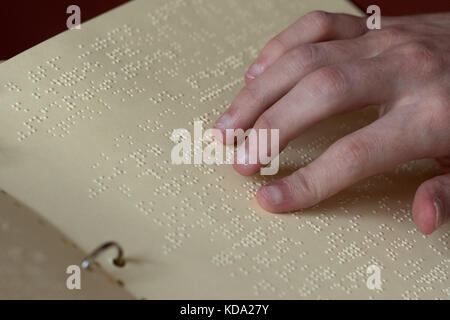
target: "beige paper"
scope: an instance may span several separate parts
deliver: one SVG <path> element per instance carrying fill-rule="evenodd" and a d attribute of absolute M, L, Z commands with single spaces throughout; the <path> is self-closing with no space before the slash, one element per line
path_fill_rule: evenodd
<path fill-rule="evenodd" d="M 0 190 L 0 299 L 132 299 L 133 297 L 124 290 L 121 282 L 106 275 L 97 268 L 91 272 L 81 270 L 80 290 L 67 288 L 67 279 L 75 273 L 66 273 L 68 266 L 79 265 L 85 254 L 56 229 L 26 207 L 22 205 Z"/>
<path fill-rule="evenodd" d="M 297 214 L 273 215 L 260 209 L 254 198 L 257 187 L 270 178 L 238 176 L 229 165 L 172 165 L 170 155 L 174 143 L 169 139 L 174 128 L 192 129 L 194 120 L 203 120 L 206 129 L 224 111 L 243 84 L 243 73 L 267 40 L 306 12 L 316 9 L 353 13 L 359 13 L 345 1 L 215 0 L 142 0 L 132 2 L 82 25 L 82 29 L 66 32 L 0 65 L 0 186 L 43 216 L 87 253 L 107 239 L 122 243 L 129 261 L 125 268 L 117 268 L 104 258 L 101 265 L 115 278 L 121 279 L 135 298 L 449 298 L 449 228 L 445 227 L 430 236 L 421 236 L 412 222 L 410 209 L 415 189 L 424 179 L 438 173 L 434 163 L 427 161 L 408 164 L 364 181 L 314 208 Z M 373 120 L 374 114 L 371 110 L 331 119 L 310 130 L 282 154 L 280 176 L 287 174 L 312 160 L 337 138 Z M 370 264 L 381 268 L 381 290 L 370 290 L 366 284 Z"/>

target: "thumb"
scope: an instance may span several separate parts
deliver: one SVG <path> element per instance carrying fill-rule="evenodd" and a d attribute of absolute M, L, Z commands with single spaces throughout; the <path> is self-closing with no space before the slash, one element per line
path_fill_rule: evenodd
<path fill-rule="evenodd" d="M 449 220 L 450 216 L 450 174 L 443 174 L 445 175 L 438 176 L 424 182 L 418 189 L 415 196 L 412 211 L 414 220 L 419 230 L 424 234 L 430 234 L 433 232 Z"/>

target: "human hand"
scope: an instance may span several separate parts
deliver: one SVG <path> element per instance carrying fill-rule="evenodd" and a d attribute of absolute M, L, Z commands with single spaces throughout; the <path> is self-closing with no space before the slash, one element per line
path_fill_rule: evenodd
<path fill-rule="evenodd" d="M 382 17 L 382 30 L 367 30 L 366 19 L 348 15 L 312 11 L 275 37 L 268 43 L 245 75 L 246 84 L 228 109 L 215 124 L 216 129 L 279 129 L 281 149 L 314 124 L 333 115 L 357 110 L 369 105 L 378 105 L 379 119 L 367 126 L 338 140 L 316 160 L 291 175 L 262 187 L 257 194 L 258 201 L 263 208 L 272 212 L 288 212 L 312 206 L 360 180 L 411 160 L 435 157 L 446 171 L 450 171 L 450 13 L 403 17 Z M 413 216 L 418 229 L 425 234 L 431 233 L 450 218 L 450 172 L 425 182 L 417 190 L 413 205 Z M 261 168 L 260 164 L 235 164 L 234 169 L 243 175 L 254 175 Z"/>

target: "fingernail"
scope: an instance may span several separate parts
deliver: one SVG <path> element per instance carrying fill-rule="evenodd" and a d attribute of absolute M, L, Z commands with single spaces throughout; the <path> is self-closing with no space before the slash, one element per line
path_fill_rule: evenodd
<path fill-rule="evenodd" d="M 255 63 L 248 69 L 247 73 L 247 77 L 251 79 L 254 79 L 264 71 L 264 66 L 260 64 L 256 63 Z"/>
<path fill-rule="evenodd" d="M 271 202 L 273 204 L 277 205 L 281 203 L 283 199 L 282 194 L 282 193 L 279 187 L 273 186 L 266 186 L 262 187 L 261 191 L 264 197 L 265 198 Z"/>
<path fill-rule="evenodd" d="M 436 211 L 435 220 L 435 227 L 436 229 L 440 227 L 443 224 L 444 220 L 444 216 L 442 203 L 440 199 L 438 198 L 436 198 L 433 203 L 434 203 L 435 211 Z"/>
<path fill-rule="evenodd" d="M 230 115 L 226 113 L 225 113 L 217 120 L 214 126 L 219 129 L 225 130 L 227 129 L 231 129 L 232 127 L 232 119 Z"/>

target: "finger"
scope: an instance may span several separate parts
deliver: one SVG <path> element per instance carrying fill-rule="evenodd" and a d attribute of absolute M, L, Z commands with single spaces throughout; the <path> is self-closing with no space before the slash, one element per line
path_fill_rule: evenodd
<path fill-rule="evenodd" d="M 380 42 L 378 37 L 361 37 L 351 40 L 340 40 L 314 44 L 303 45 L 291 50 L 278 60 L 269 70 L 242 89 L 230 107 L 219 119 L 214 126 L 220 130 L 241 128 L 245 130 L 253 126 L 256 120 L 261 114 L 265 110 L 278 100 L 297 84 L 303 77 L 323 66 L 330 65 L 367 58 L 377 54 L 383 46 L 383 42 Z M 230 144 L 235 141 L 229 141 Z"/>
<path fill-rule="evenodd" d="M 396 116 L 388 114 L 384 117 L 361 129 L 337 141 L 313 162 L 289 176 L 258 189 L 257 196 L 258 201 L 263 208 L 272 212 L 286 212 L 310 207 L 331 196 L 360 180 L 405 162 L 423 157 L 421 147 L 411 148 L 414 144 L 414 139 L 404 133 L 402 129 L 404 125 Z"/>
<path fill-rule="evenodd" d="M 276 61 L 280 57 L 289 50 L 302 44 L 332 40 L 353 38 L 359 36 L 367 31 L 365 20 L 362 18 L 345 14 L 336 14 L 319 11 L 313 11 L 302 17 L 293 24 L 269 41 L 245 75 L 245 80 L 250 81 L 254 79 Z"/>
<path fill-rule="evenodd" d="M 449 220 L 450 216 L 450 174 L 447 174 L 435 177 L 423 183 L 418 189 L 414 199 L 412 212 L 414 220 L 420 232 L 424 234 L 429 234 L 433 232 Z"/>
<path fill-rule="evenodd" d="M 348 112 L 369 105 L 384 105 L 395 96 L 397 76 L 395 77 L 399 64 L 395 60 L 384 57 L 376 57 L 371 59 L 364 59 L 349 63 L 325 67 L 310 74 L 303 79 L 288 93 L 260 116 L 253 127 L 257 130 L 264 129 L 279 129 L 279 139 L 280 151 L 292 140 L 298 137 L 306 130 L 320 121 L 337 114 Z M 257 173 L 261 167 L 261 163 L 246 165 L 236 161 L 234 168 L 243 175 L 251 175 Z M 278 155 L 278 150 L 268 150 L 273 158 Z"/>
<path fill-rule="evenodd" d="M 423 28 L 423 23 L 427 23 L 439 25 L 445 24 L 450 26 L 450 22 L 448 18 L 448 14 L 444 12 L 440 13 L 422 14 L 403 16 L 395 16 L 391 17 L 387 16 L 383 16 L 381 20 L 381 28 L 383 29 L 387 27 L 398 26 L 407 26 L 411 28 L 419 27 L 417 28 Z"/>

